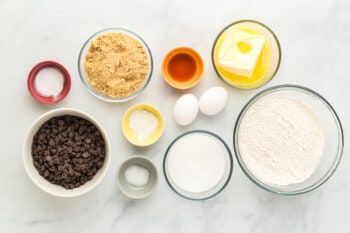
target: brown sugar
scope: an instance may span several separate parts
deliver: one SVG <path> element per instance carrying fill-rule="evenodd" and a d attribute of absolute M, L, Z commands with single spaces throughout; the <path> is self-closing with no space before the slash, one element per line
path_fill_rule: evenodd
<path fill-rule="evenodd" d="M 110 32 L 100 35 L 94 40 L 92 40 L 87 54 L 85 58 L 84 67 L 86 74 L 91 85 L 99 92 L 110 97 L 115 98 L 128 97 L 141 88 L 145 82 L 150 69 L 150 59 L 146 49 L 139 40 L 123 33 Z"/>

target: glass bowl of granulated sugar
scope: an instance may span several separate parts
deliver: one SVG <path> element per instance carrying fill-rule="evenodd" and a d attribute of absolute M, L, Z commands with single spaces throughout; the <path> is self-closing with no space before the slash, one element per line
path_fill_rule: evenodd
<path fill-rule="evenodd" d="M 141 94 L 148 84 L 152 75 L 153 63 L 151 52 L 145 41 L 135 33 L 126 29 L 118 28 L 109 28 L 97 32 L 90 36 L 81 49 L 78 60 L 78 68 L 80 77 L 83 83 L 89 92 L 98 98 L 110 102 L 123 102 L 131 99 Z"/>
<path fill-rule="evenodd" d="M 266 89 L 255 96 L 248 102 L 239 115 L 234 130 L 234 148 L 236 156 L 241 168 L 250 180 L 262 188 L 274 193 L 288 195 L 302 194 L 313 190 L 319 187 L 327 181 L 335 171 L 341 159 L 343 151 L 343 132 L 340 120 L 332 106 L 319 94 L 307 88 L 293 85 L 281 85 Z"/>
<path fill-rule="evenodd" d="M 209 199 L 221 193 L 225 188 L 230 180 L 233 169 L 233 161 L 230 149 L 222 138 L 212 132 L 201 130 L 192 130 L 182 134 L 173 140 L 166 150 L 163 162 L 163 170 L 165 178 L 170 188 L 177 194 L 187 199 L 200 201 Z"/>

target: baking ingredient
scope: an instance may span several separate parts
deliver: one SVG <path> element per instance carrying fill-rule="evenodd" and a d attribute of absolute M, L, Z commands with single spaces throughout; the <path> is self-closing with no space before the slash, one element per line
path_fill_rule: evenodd
<path fill-rule="evenodd" d="M 279 55 L 275 52 L 278 51 L 278 47 L 277 40 L 273 39 L 273 35 L 267 34 L 266 30 L 260 28 L 256 24 L 242 26 L 239 24 L 230 27 L 225 30 L 218 38 L 215 44 L 213 52 L 213 56 L 214 66 L 217 72 L 223 80 L 232 85 L 239 88 L 249 89 L 256 88 L 264 84 L 272 78 L 274 70 L 273 69 L 278 67 Z M 224 40 L 226 36 L 231 30 L 235 28 L 247 33 L 254 35 L 264 36 L 265 42 L 262 49 L 259 57 L 256 62 L 255 68 L 253 73 L 248 77 L 233 73 L 231 71 L 224 68 L 219 65 L 219 52 L 223 45 Z M 245 50 L 243 45 L 241 50 Z"/>
<path fill-rule="evenodd" d="M 149 181 L 149 177 L 150 175 L 148 169 L 143 166 L 136 165 L 132 165 L 125 170 L 124 175 L 127 182 L 128 183 L 132 186 L 138 188 L 143 187 L 147 185 Z"/>
<path fill-rule="evenodd" d="M 92 40 L 87 54 L 85 58 L 84 68 L 89 82 L 96 91 L 113 98 L 127 97 L 139 90 L 144 85 L 151 68 L 150 67 L 150 58 L 146 48 L 141 42 L 133 37 L 123 33 L 110 32 L 110 33 L 101 34 L 96 39 Z"/>
<path fill-rule="evenodd" d="M 169 60 L 168 67 L 168 71 L 172 78 L 177 81 L 181 82 L 185 82 L 191 79 L 194 75 L 196 71 L 196 63 L 193 57 L 185 53 L 180 53 L 178 54 L 177 54 Z"/>
<path fill-rule="evenodd" d="M 200 193 L 209 190 L 219 183 L 224 174 L 226 165 L 224 150 L 221 142 L 209 135 L 202 133 L 191 133 L 179 138 L 171 147 L 168 152 L 166 164 L 169 177 L 178 187 L 187 192 L 196 193 Z"/>
<path fill-rule="evenodd" d="M 202 113 L 206 115 L 215 115 L 222 111 L 225 107 L 227 103 L 228 98 L 228 94 L 226 89 L 222 87 L 212 87 L 204 92 L 199 99 L 199 108 Z"/>
<path fill-rule="evenodd" d="M 129 126 L 133 131 L 139 140 L 143 140 L 151 136 L 157 128 L 159 124 L 159 122 L 156 116 L 152 113 L 147 110 L 143 109 L 141 110 L 137 110 L 131 113 L 129 120 Z"/>
<path fill-rule="evenodd" d="M 35 78 L 34 83 L 36 89 L 40 95 L 48 97 L 49 96 L 54 96 L 54 97 L 60 94 L 63 88 L 64 82 L 64 78 L 62 74 L 58 69 L 52 68 L 44 68 L 39 71 Z"/>
<path fill-rule="evenodd" d="M 66 115 L 52 118 L 45 122 L 34 136 L 32 146 L 32 154 L 34 167 L 38 170 L 39 174 L 51 183 L 62 186 L 67 189 L 77 188 L 93 178 L 101 167 L 103 166 L 106 153 L 104 140 L 99 130 L 89 121 L 76 116 Z"/>
<path fill-rule="evenodd" d="M 193 49 L 189 47 L 177 47 L 167 53 L 163 60 L 162 65 L 162 74 L 165 81 L 171 86 L 178 89 L 187 89 L 192 87 L 196 85 L 201 79 L 203 72 L 204 68 L 204 64 L 202 59 L 199 53 Z"/>
<path fill-rule="evenodd" d="M 306 104 L 296 99 L 282 96 L 266 96 L 253 104 L 244 116 L 239 128 L 238 141 L 239 150 L 244 161 L 251 172 L 259 179 L 265 182 L 277 185 L 289 185 L 303 182 L 311 176 L 317 166 L 322 155 L 325 141 L 325 134 L 319 116 Z"/>
<path fill-rule="evenodd" d="M 187 125 L 193 122 L 195 119 L 198 113 L 198 101 L 196 97 L 194 95 L 190 94 L 186 94 L 182 96 L 176 101 L 176 102 L 173 109 L 173 116 L 176 123 L 180 125 Z"/>
<path fill-rule="evenodd" d="M 234 28 L 227 31 L 224 36 L 222 44 L 219 50 L 218 65 L 224 69 L 234 74 L 247 77 L 251 77 L 254 71 L 259 57 L 265 42 L 265 37 L 261 35 L 251 34 Z"/>

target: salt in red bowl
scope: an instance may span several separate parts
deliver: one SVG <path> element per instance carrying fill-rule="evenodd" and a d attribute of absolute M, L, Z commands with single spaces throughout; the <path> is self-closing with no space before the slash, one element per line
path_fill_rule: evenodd
<path fill-rule="evenodd" d="M 27 82 L 27 86 L 30 93 L 33 97 L 35 99 L 39 102 L 46 104 L 53 104 L 58 102 L 65 98 L 69 92 L 71 87 L 71 80 L 70 75 L 66 68 L 62 65 L 54 61 L 43 61 L 34 66 L 30 72 L 28 76 Z M 36 88 L 35 84 L 35 80 L 37 76 L 40 71 L 41 71 L 45 69 L 55 69 L 59 71 L 62 75 L 63 79 L 63 86 L 61 90 L 58 94 L 54 95 L 44 95 Z"/>

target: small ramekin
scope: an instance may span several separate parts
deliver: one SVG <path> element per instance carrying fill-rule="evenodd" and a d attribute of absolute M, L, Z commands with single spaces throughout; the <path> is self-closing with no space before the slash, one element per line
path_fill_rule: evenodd
<path fill-rule="evenodd" d="M 193 49 L 189 47 L 178 47 L 168 52 L 164 58 L 162 64 L 162 72 L 164 80 L 171 86 L 178 89 L 187 89 L 192 87 L 199 83 L 202 77 L 204 70 L 204 64 L 202 59 L 198 52 Z"/>
<path fill-rule="evenodd" d="M 156 168 L 152 161 L 146 157 L 141 155 L 135 155 L 130 157 L 129 157 L 123 161 L 118 169 L 117 174 L 117 185 L 121 192 L 125 195 L 130 198 L 137 199 L 141 199 L 146 197 L 150 195 L 154 190 L 157 184 L 158 180 L 158 173 Z M 143 187 L 134 187 L 126 181 L 125 173 L 126 169 L 134 165 L 143 167 L 147 169 L 149 173 L 149 179 L 147 184 Z"/>
<path fill-rule="evenodd" d="M 139 146 L 148 146 L 155 143 L 161 136 L 163 132 L 164 128 L 164 121 L 161 113 L 158 109 L 153 106 L 149 104 L 136 104 L 129 108 L 125 113 L 122 119 L 122 130 L 125 137 L 128 141 L 134 145 Z M 154 132 L 148 137 L 144 139 L 139 139 L 129 124 L 130 117 L 133 112 L 137 111 L 138 110 L 145 110 L 151 113 L 156 117 L 158 121 L 158 125 Z"/>
<path fill-rule="evenodd" d="M 34 99 L 41 103 L 48 104 L 54 104 L 59 102 L 65 98 L 68 94 L 70 90 L 71 86 L 71 78 L 69 73 L 67 69 L 62 65 L 61 64 L 54 61 L 44 61 L 35 65 L 30 72 L 28 76 L 27 82 L 27 86 L 28 90 Z M 35 81 L 37 74 L 42 70 L 47 68 L 55 69 L 57 70 L 61 73 L 64 80 L 63 87 L 61 91 L 58 95 L 54 96 L 44 96 L 39 92 L 35 86 Z"/>

